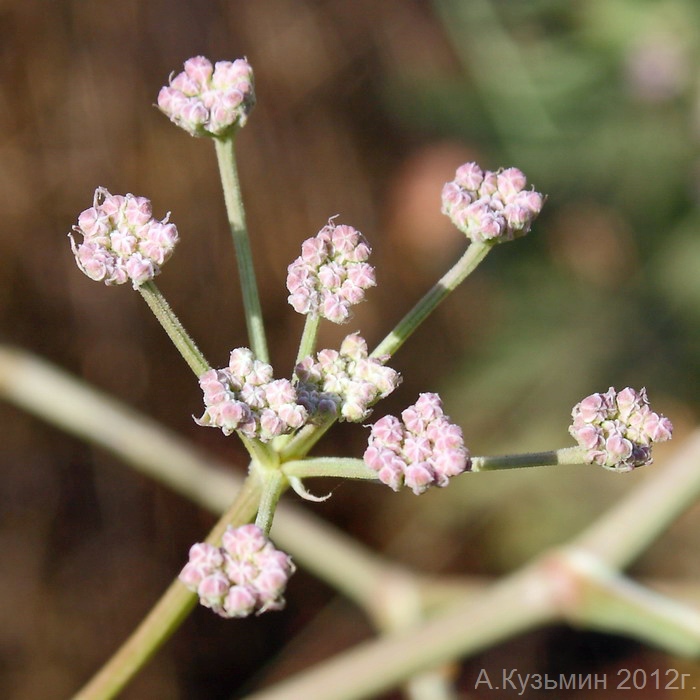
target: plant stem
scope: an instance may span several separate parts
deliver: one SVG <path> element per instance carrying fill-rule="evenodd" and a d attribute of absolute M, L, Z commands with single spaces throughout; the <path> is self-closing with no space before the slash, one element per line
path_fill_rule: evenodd
<path fill-rule="evenodd" d="M 335 422 L 336 418 L 329 418 L 317 424 L 308 424 L 301 429 L 287 444 L 283 445 L 280 451 L 280 460 L 284 462 L 302 459 L 307 454 L 326 432 Z"/>
<path fill-rule="evenodd" d="M 258 470 L 258 475 L 262 484 L 262 491 L 255 524 L 262 529 L 266 536 L 268 535 L 272 524 L 277 504 L 282 494 L 288 487 L 289 483 L 282 471 L 278 468 L 264 468 L 262 469 L 253 464 L 253 468 Z"/>
<path fill-rule="evenodd" d="M 700 614 L 695 610 L 658 595 L 619 575 L 589 553 L 572 546 L 545 555 L 530 565 L 501 580 L 479 595 L 465 595 L 444 606 L 429 619 L 394 631 L 382 638 L 364 643 L 260 692 L 247 696 L 247 700 L 287 700 L 291 698 L 313 698 L 317 700 L 356 700 L 377 695 L 428 669 L 475 653 L 532 628 L 556 621 L 570 621 L 578 626 L 625 634 L 656 645 L 668 653 L 695 656 L 700 650 Z"/>
<path fill-rule="evenodd" d="M 578 599 L 565 617 L 570 621 L 585 628 L 616 634 L 623 634 L 661 648 L 667 652 L 683 656 L 695 656 L 700 650 L 700 614 L 697 610 L 651 590 L 623 576 L 586 551 L 572 546 L 564 549 L 560 555 L 569 571 L 570 578 L 579 589 Z"/>
<path fill-rule="evenodd" d="M 297 364 L 306 357 L 310 356 L 314 352 L 320 319 L 319 314 L 307 314 L 296 360 Z"/>
<path fill-rule="evenodd" d="M 116 696 L 179 626 L 196 604 L 197 596 L 189 591 L 177 578 L 128 639 L 78 694 L 72 700 L 107 700 Z M 245 481 L 235 500 L 214 527 L 206 540 L 211 544 L 218 544 L 228 525 L 239 525 L 250 521 L 257 510 L 261 491 L 260 479 L 251 474 Z"/>
<path fill-rule="evenodd" d="M 152 281 L 148 281 L 137 287 L 140 293 L 180 353 L 197 377 L 210 369 L 210 366 L 193 340 L 186 331 L 160 291 Z"/>
<path fill-rule="evenodd" d="M 612 509 L 598 519 L 576 539 L 575 544 L 590 552 L 610 566 L 616 568 L 625 568 L 652 544 L 685 510 L 694 505 L 700 493 L 700 430 L 696 429 L 663 467 L 655 467 L 651 474 Z"/>
<path fill-rule="evenodd" d="M 521 468 L 568 464 L 585 464 L 585 450 L 579 447 L 570 447 L 556 450 L 542 452 L 497 456 L 493 457 L 487 456 L 472 457 L 470 472 L 494 471 Z"/>
<path fill-rule="evenodd" d="M 319 458 L 305 459 L 290 461 L 283 464 L 282 469 L 285 474 L 290 477 L 306 478 L 311 477 L 337 477 L 377 481 L 377 473 L 365 465 L 364 460 L 352 458 L 331 458 L 321 457 Z"/>
<path fill-rule="evenodd" d="M 375 349 L 370 356 L 380 358 L 393 355 L 416 329 L 450 292 L 454 290 L 478 265 L 493 247 L 485 243 L 471 243 L 460 259 L 424 296 Z M 331 420 L 319 425 L 307 426 L 286 444 L 281 447 L 282 461 L 303 458 L 335 421 Z M 305 326 L 304 335 L 308 332 Z"/>
<path fill-rule="evenodd" d="M 585 462 L 585 451 L 578 447 L 572 447 L 551 451 L 490 457 L 482 456 L 472 458 L 470 472 L 479 472 L 568 464 L 579 464 Z M 291 460 L 284 463 L 282 469 L 287 476 L 300 478 L 319 477 L 336 477 L 369 480 L 377 480 L 377 473 L 365 465 L 364 460 L 352 458 L 322 458 Z"/>
<path fill-rule="evenodd" d="M 279 464 L 279 460 L 276 453 L 271 447 L 257 439 L 248 437 L 237 431 L 238 436 L 247 450 L 252 460 L 264 466 L 272 467 Z"/>
<path fill-rule="evenodd" d="M 292 698 L 313 698 L 317 700 L 354 700 L 378 695 L 408 678 L 461 656 L 467 656 L 546 622 L 555 620 L 558 616 L 546 592 L 536 594 L 547 587 L 538 568 L 530 567 L 511 576 L 490 588 L 484 595 L 460 600 L 444 608 L 439 614 L 417 626 L 395 632 L 382 638 L 358 644 L 354 648 L 266 689 L 248 696 L 246 700 L 288 700 Z"/>
<path fill-rule="evenodd" d="M 397 325 L 373 351 L 371 357 L 380 357 L 392 356 L 429 315 L 478 265 L 486 256 L 493 246 L 491 244 L 472 242 L 463 255 L 451 269 L 442 277 L 404 317 Z"/>
<path fill-rule="evenodd" d="M 202 505 L 219 512 L 226 508 L 238 484 L 234 474 L 155 422 L 27 352 L 0 344 L 0 397 L 67 431 L 112 451 L 141 472 L 164 483 Z M 366 696 L 416 673 L 424 649 L 430 652 L 429 666 L 455 657 L 455 652 L 438 651 L 438 646 L 454 643 L 456 634 L 470 634 L 470 642 L 457 642 L 463 656 L 548 618 L 545 610 L 533 611 L 535 618 L 521 619 L 535 599 L 544 602 L 551 595 L 546 592 L 553 579 L 550 565 L 546 573 L 527 582 L 504 581 L 482 595 L 465 588 L 472 602 L 467 613 L 467 598 L 458 599 L 425 628 L 421 624 L 414 637 L 409 631 L 354 650 L 350 667 L 340 658 L 331 668 L 317 669 L 323 675 L 305 676 L 309 685 L 288 684 L 305 690 L 298 697 L 329 698 Z M 700 492 L 700 431 L 694 431 L 664 465 L 657 466 L 628 495 L 571 544 L 612 568 L 624 567 L 650 545 L 684 511 L 694 503 Z M 364 607 L 376 608 L 378 590 L 391 565 L 346 535 L 283 502 L 275 526 L 277 543 L 290 551 L 297 562 Z M 681 635 L 674 643 L 673 632 L 662 634 L 660 642 L 684 654 L 689 652 L 693 637 L 700 638 L 700 622 L 679 610 L 679 628 L 690 630 L 687 649 Z M 568 618 L 601 628 L 609 614 L 591 611 L 592 602 L 582 601 L 579 615 L 570 610 Z M 655 643 L 652 622 L 645 631 L 621 619 L 614 626 Z M 453 586 L 425 587 L 438 597 L 427 602 L 431 610 L 452 595 Z M 671 623 L 675 613 L 671 608 L 666 617 L 654 599 L 638 599 L 640 613 L 645 605 Z M 517 604 L 509 629 L 499 612 L 510 614 L 509 601 Z M 377 686 L 371 673 L 374 668 L 388 671 Z M 571 588 L 560 581 L 552 583 L 559 596 Z M 271 689 L 257 698 L 288 698 Z M 101 700 L 110 694 L 78 695 L 79 699 Z M 254 502 L 247 515 L 252 518 L 255 508 Z M 348 682 L 348 678 L 358 681 L 359 688 Z"/>
<path fill-rule="evenodd" d="M 245 218 L 245 213 L 241 194 L 234 149 L 234 135 L 214 140 L 228 219 L 235 249 L 247 326 L 251 348 L 259 360 L 269 363 L 269 357 L 258 290 Z"/>
<path fill-rule="evenodd" d="M 227 509 L 243 483 L 233 465 L 213 458 L 184 439 L 151 419 L 51 364 L 29 353 L 0 343 L 0 397 L 63 430 L 112 453 L 138 472 L 165 485 L 182 496 L 219 515 Z M 280 503 L 275 516 L 276 542 L 294 556 L 295 561 L 359 604 L 364 605 L 373 599 L 377 579 L 382 576 L 385 566 L 383 559 L 344 533 L 311 514 L 288 503 Z"/>

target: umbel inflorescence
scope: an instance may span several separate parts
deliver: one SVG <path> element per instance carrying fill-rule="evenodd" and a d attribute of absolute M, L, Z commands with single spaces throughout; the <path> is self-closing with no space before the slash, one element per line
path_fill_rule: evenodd
<path fill-rule="evenodd" d="M 290 432 L 304 425 L 308 415 L 306 408 L 298 401 L 295 386 L 287 379 L 273 379 L 273 367 L 255 358 L 251 350 L 247 348 L 237 348 L 231 352 L 228 366 L 218 370 L 210 370 L 201 375 L 199 382 L 203 391 L 206 410 L 197 423 L 204 426 L 219 427 L 226 436 L 236 431 L 249 438 L 256 438 L 266 443 L 273 438 Z"/>
<path fill-rule="evenodd" d="M 336 323 L 346 323 L 351 316 L 351 307 L 364 300 L 366 290 L 376 284 L 374 268 L 367 261 L 372 250 L 363 235 L 352 226 L 336 224 L 331 220 L 316 236 L 303 241 L 301 255 L 288 267 L 287 286 L 289 293 L 288 301 L 297 313 L 317 315 Z"/>
<path fill-rule="evenodd" d="M 625 472 L 652 463 L 652 445 L 671 439 L 673 427 L 669 419 L 650 410 L 645 388 L 638 392 L 629 387 L 617 393 L 612 386 L 607 392 L 593 394 L 585 398 L 574 407 L 572 413 L 573 422 L 568 431 L 585 450 L 588 461 L 614 471 Z"/>
<path fill-rule="evenodd" d="M 251 524 L 236 528 L 228 527 L 223 536 L 220 548 L 205 542 L 194 544 L 190 549 L 188 562 L 179 575 L 180 580 L 191 590 L 197 593 L 201 603 L 223 617 L 244 617 L 254 613 L 282 609 L 285 603 L 283 595 L 288 580 L 295 568 L 289 555 L 277 549 L 258 526 Z"/>
<path fill-rule="evenodd" d="M 153 217 L 151 203 L 148 199 L 130 194 L 113 196 L 106 188 L 99 187 L 95 192 L 92 206 L 81 213 L 72 231 L 84 238 L 79 244 L 71 235 L 71 246 L 79 268 L 91 279 L 110 285 L 116 285 L 131 281 L 135 288 L 156 276 L 164 262 L 169 259 L 178 240 L 178 233 L 175 225 L 168 221 L 169 215 L 159 221 Z"/>
<path fill-rule="evenodd" d="M 525 175 L 518 168 L 507 168 L 494 172 L 481 169 L 474 161 L 458 167 L 454 180 L 444 185 L 442 192 L 442 210 L 460 230 L 472 241 L 493 243 L 509 241 L 528 233 L 534 219 L 540 214 L 545 198 L 537 191 L 525 189 L 527 182 Z"/>
<path fill-rule="evenodd" d="M 365 463 L 377 473 L 379 479 L 396 491 L 405 485 L 418 495 L 424 492 L 431 486 L 446 487 L 451 477 L 457 476 L 469 468 L 470 460 L 469 450 L 465 447 L 461 429 L 444 414 L 441 398 L 436 393 L 425 393 L 420 395 L 416 403 L 403 411 L 400 419 L 389 414 L 373 424 L 368 445 L 364 455 Z"/>
<path fill-rule="evenodd" d="M 174 250 L 179 234 L 169 219 L 155 220 L 149 199 L 132 195 L 113 195 L 104 188 L 96 189 L 92 206 L 80 214 L 70 242 L 79 268 L 91 279 L 113 285 L 129 282 L 140 291 L 196 374 L 203 394 L 204 411 L 196 423 L 240 436 L 251 455 L 250 478 L 262 485 L 256 524 L 226 528 L 222 539 L 194 544 L 179 579 L 198 596 L 202 604 L 227 618 L 280 609 L 284 604 L 283 591 L 295 568 L 289 556 L 277 550 L 267 537 L 277 501 L 288 484 L 304 497 L 310 497 L 299 481 L 310 476 L 344 476 L 351 461 L 354 477 L 377 480 L 397 492 L 404 486 L 419 496 L 432 486 L 444 487 L 462 473 L 492 468 L 499 458 L 471 457 L 460 428 L 446 415 L 439 394 L 425 392 L 399 416 L 386 415 L 372 424 L 363 459 L 320 458 L 326 472 L 318 472 L 319 461 L 307 458 L 309 450 L 334 421 L 367 421 L 377 403 L 399 387 L 401 376 L 385 363 L 436 305 L 433 300 L 453 290 L 495 245 L 527 234 L 546 198 L 528 185 L 524 174 L 515 167 L 490 171 L 466 162 L 442 189 L 442 210 L 471 241 L 467 251 L 446 276 L 402 320 L 372 354 L 359 331 L 347 335 L 338 349 L 316 350 L 316 332 L 321 319 L 344 324 L 376 281 L 368 240 L 354 227 L 330 220 L 318 233 L 302 243 L 300 256 L 287 268 L 288 303 L 306 319 L 296 363 L 291 378 L 276 378 L 266 356 L 266 344 L 251 333 L 251 346 L 232 349 L 227 366 L 214 370 L 198 350 L 152 282 Z M 201 56 L 189 59 L 158 95 L 158 107 L 176 124 L 193 136 L 214 138 L 222 166 L 222 144 L 233 149 L 233 134 L 244 125 L 255 102 L 252 69 L 245 59 L 213 63 Z M 622 473 L 651 462 L 652 445 L 671 438 L 671 421 L 650 410 L 645 390 L 610 391 L 587 397 L 575 406 L 570 432 L 578 444 L 576 459 Z M 257 296 L 252 265 L 240 265 L 247 321 L 258 311 L 245 300 L 252 289 Z M 509 466 L 535 466 L 526 455 L 508 456 Z M 227 202 L 241 203 L 240 191 L 228 192 Z M 242 209 L 231 220 L 244 221 Z"/>
<path fill-rule="evenodd" d="M 400 384 L 400 375 L 393 369 L 384 365 L 381 359 L 369 357 L 367 343 L 357 332 L 344 338 L 339 351 L 325 349 L 312 356 L 306 357 L 297 364 L 294 371 L 299 402 L 306 408 L 312 418 L 322 420 L 330 417 L 352 422 L 364 421 L 370 414 L 372 405 L 389 395 Z"/>
<path fill-rule="evenodd" d="M 206 58 L 199 56 L 186 60 L 184 70 L 170 79 L 169 85 L 162 88 L 158 96 L 158 107 L 176 124 L 194 136 L 222 136 L 236 128 L 244 126 L 255 103 L 255 98 L 252 69 L 245 59 L 218 62 L 214 65 Z"/>

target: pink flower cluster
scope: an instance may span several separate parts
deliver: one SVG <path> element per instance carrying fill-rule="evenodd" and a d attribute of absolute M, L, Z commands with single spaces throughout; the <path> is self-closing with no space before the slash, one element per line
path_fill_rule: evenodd
<path fill-rule="evenodd" d="M 203 391 L 206 409 L 201 418 L 195 420 L 200 425 L 220 428 L 226 436 L 237 430 L 245 436 L 267 442 L 276 436 L 290 432 L 304 425 L 307 419 L 307 410 L 297 402 L 297 394 L 292 383 L 286 379 L 273 380 L 273 367 L 257 359 L 249 348 L 237 348 L 231 352 L 228 368 L 206 371 L 198 380 Z"/>
<path fill-rule="evenodd" d="M 419 496 L 431 486 L 446 487 L 450 479 L 468 470 L 471 462 L 469 451 L 465 446 L 461 429 L 444 414 L 440 397 L 434 393 L 422 393 L 415 404 L 402 412 L 402 421 L 391 415 L 383 417 L 373 425 L 364 458 L 366 465 L 377 472 L 379 479 L 395 491 L 404 485 L 410 488 Z"/>
<path fill-rule="evenodd" d="M 628 387 L 618 393 L 612 386 L 607 392 L 593 394 L 585 398 L 572 409 L 573 423 L 568 430 L 580 446 L 586 449 L 589 462 L 617 472 L 627 472 L 652 462 L 651 448 L 654 443 L 671 439 L 673 427 L 669 419 L 650 410 L 645 388 L 638 392 Z"/>
<path fill-rule="evenodd" d="M 179 575 L 179 579 L 192 591 L 197 593 L 201 604 L 225 618 L 239 618 L 269 610 L 281 610 L 285 604 L 283 595 L 287 582 L 296 569 L 289 555 L 277 549 L 257 525 L 250 524 L 235 528 L 229 526 L 223 536 L 221 548 L 205 543 L 196 543 L 190 549 L 188 562 Z"/>
<path fill-rule="evenodd" d="M 245 59 L 217 62 L 214 66 L 206 57 L 198 56 L 188 59 L 184 64 L 184 71 L 170 78 L 169 85 L 162 88 L 158 96 L 158 108 L 176 124 L 194 136 L 222 136 L 235 127 L 243 127 L 255 103 L 252 68 Z"/>
<path fill-rule="evenodd" d="M 367 261 L 371 252 L 370 246 L 360 232 L 348 225 L 337 225 L 331 220 L 315 237 L 305 240 L 302 245 L 302 255 L 288 266 L 287 287 L 290 293 L 288 300 L 297 313 L 319 315 L 337 324 L 346 322 L 351 317 L 351 307 L 364 299 L 366 289 L 376 284 L 374 268 Z"/>
<path fill-rule="evenodd" d="M 92 207 L 79 214 L 77 226 L 73 226 L 73 232 L 83 236 L 83 242 L 78 244 L 70 233 L 71 247 L 79 268 L 91 279 L 110 285 L 122 284 L 130 280 L 135 288 L 156 276 L 164 262 L 171 256 L 178 239 L 178 233 L 174 224 L 168 222 L 169 214 L 160 222 L 153 218 L 151 203 L 148 199 L 130 194 L 123 195 L 111 195 L 104 187 L 96 188 Z"/>
<path fill-rule="evenodd" d="M 450 217 L 455 226 L 474 242 L 505 242 L 524 235 L 530 230 L 532 221 L 537 217 L 544 203 L 543 195 L 533 190 L 524 190 L 527 183 L 525 175 L 518 168 L 510 168 L 494 172 L 484 171 L 475 163 L 471 162 L 458 167 L 454 181 L 445 184 L 442 191 L 442 212 Z"/>
<path fill-rule="evenodd" d="M 305 406 L 311 416 L 329 416 L 352 422 L 360 422 L 370 415 L 372 406 L 381 399 L 389 395 L 400 383 L 400 376 L 396 371 L 383 365 L 381 359 L 368 357 L 367 343 L 357 332 L 346 337 L 342 343 L 339 351 L 325 349 L 302 360 L 295 368 L 297 396 L 299 403 Z"/>

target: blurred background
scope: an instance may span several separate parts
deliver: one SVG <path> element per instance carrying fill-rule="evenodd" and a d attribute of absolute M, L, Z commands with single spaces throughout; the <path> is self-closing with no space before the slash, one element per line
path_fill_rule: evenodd
<path fill-rule="evenodd" d="M 258 104 L 238 141 L 239 167 L 276 375 L 289 376 L 303 322 L 286 303 L 285 267 L 333 214 L 363 231 L 372 245 L 379 284 L 346 327 L 322 328 L 321 346 L 333 347 L 356 329 L 374 346 L 463 251 L 466 241 L 440 212 L 440 189 L 463 161 L 476 160 L 487 169 L 516 165 L 549 200 L 530 236 L 497 249 L 394 358 L 405 382 L 374 414 L 400 411 L 423 391 L 439 391 L 475 455 L 569 446 L 567 429 L 571 407 L 585 395 L 611 386 L 647 386 L 654 409 L 673 418 L 677 444 L 698 420 L 700 360 L 700 6 L 693 0 L 382 0 L 121 1 L 2 0 L 0 9 L 0 341 L 38 353 L 244 469 L 245 458 L 235 440 L 193 424 L 202 400 L 196 382 L 136 292 L 94 284 L 76 269 L 66 235 L 99 186 L 150 197 L 158 219 L 171 211 L 182 241 L 157 283 L 213 365 L 224 366 L 230 349 L 248 343 L 212 144 L 177 129 L 153 107 L 159 88 L 194 54 L 225 61 L 246 55 L 255 70 Z M 0 698 L 23 700 L 69 697 L 119 645 L 181 567 L 189 545 L 206 533 L 214 518 L 95 449 L 0 402 Z M 643 478 L 645 470 L 621 477 L 580 467 L 467 477 L 419 499 L 375 486 L 344 484 L 313 511 L 368 545 L 424 572 L 497 577 L 576 533 Z M 372 634 L 361 612 L 301 570 L 291 583 L 285 612 L 230 624 L 198 609 L 122 697 L 212 700 L 242 696 L 254 686 L 304 667 Z M 454 668 L 462 697 L 471 697 L 479 668 L 519 667 L 530 672 L 613 672 L 623 666 L 700 672 L 699 665 L 664 656 L 622 639 L 570 631 L 562 626 L 523 636 Z M 698 580 L 698 509 L 688 512 L 633 569 L 640 576 Z M 338 426 L 316 452 L 360 457 L 367 432 L 359 426 Z"/>

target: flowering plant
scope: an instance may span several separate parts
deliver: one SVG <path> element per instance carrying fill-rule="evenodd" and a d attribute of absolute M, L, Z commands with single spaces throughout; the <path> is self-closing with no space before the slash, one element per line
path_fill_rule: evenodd
<path fill-rule="evenodd" d="M 300 255 L 287 269 L 288 302 L 305 320 L 293 373 L 289 378 L 273 378 L 234 156 L 235 137 L 248 120 L 255 101 L 252 69 L 245 59 L 214 63 L 196 56 L 159 92 L 158 105 L 163 113 L 192 136 L 211 138 L 215 144 L 242 289 L 250 346 L 232 349 L 227 367 L 213 369 L 153 282 L 173 253 L 179 234 L 169 217 L 154 219 L 150 202 L 142 196 L 116 195 L 97 187 L 92 206 L 80 214 L 70 244 L 79 269 L 91 279 L 113 285 L 128 282 L 141 294 L 197 378 L 203 394 L 204 412 L 194 421 L 240 439 L 250 455 L 249 476 L 206 540 L 193 544 L 179 576 L 138 631 L 78 697 L 110 697 L 122 687 L 197 601 L 225 619 L 282 609 L 287 582 L 296 569 L 291 557 L 271 543 L 270 530 L 282 495 L 289 487 L 306 500 L 320 500 L 306 488 L 305 481 L 320 475 L 380 482 L 397 491 L 405 486 L 418 496 L 433 486 L 444 488 L 455 478 L 483 471 L 561 464 L 592 464 L 623 473 L 651 463 L 653 444 L 670 439 L 673 427 L 667 418 L 650 410 L 645 390 L 626 389 L 587 396 L 574 407 L 570 433 L 578 445 L 537 453 L 491 456 L 473 456 L 460 427 L 450 419 L 438 393 L 424 392 L 398 416 L 386 415 L 365 426 L 369 438 L 362 458 L 309 457 L 311 450 L 336 421 L 368 422 L 378 402 L 396 390 L 402 378 L 388 363 L 419 325 L 499 244 L 526 236 L 545 203 L 544 195 L 527 186 L 526 176 L 515 166 L 490 172 L 472 162 L 461 165 L 442 191 L 442 210 L 469 241 L 461 257 L 372 350 L 358 331 L 348 335 L 337 349 L 316 347 L 321 320 L 343 325 L 377 280 L 368 239 L 352 226 L 329 219 L 316 235 L 302 242 Z"/>

